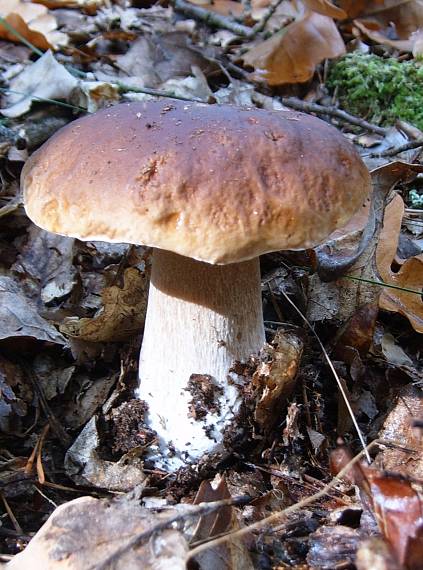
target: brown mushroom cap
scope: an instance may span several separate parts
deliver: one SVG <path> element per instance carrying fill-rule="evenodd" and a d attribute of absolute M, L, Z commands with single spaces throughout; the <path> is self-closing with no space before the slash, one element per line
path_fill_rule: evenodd
<path fill-rule="evenodd" d="M 335 229 L 344 225 L 362 204 L 371 189 L 369 173 L 353 146 L 341 133 L 321 120 L 298 112 L 249 109 L 162 99 L 139 103 L 120 104 L 73 122 L 59 131 L 32 156 L 25 166 L 22 177 L 27 214 L 36 224 L 50 231 L 83 239 L 145 244 L 211 263 L 222 264 L 242 261 L 270 251 L 311 247 L 321 242 Z"/>

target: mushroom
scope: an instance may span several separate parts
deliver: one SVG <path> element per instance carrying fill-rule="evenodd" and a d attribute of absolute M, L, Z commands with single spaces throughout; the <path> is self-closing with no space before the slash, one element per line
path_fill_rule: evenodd
<path fill-rule="evenodd" d="M 259 351 L 265 341 L 261 301 L 259 255 L 281 249 L 307 249 L 323 241 L 333 230 L 344 225 L 360 207 L 371 189 L 369 173 L 351 143 L 336 129 L 314 117 L 291 111 L 270 111 L 162 99 L 138 103 L 120 104 L 73 122 L 56 133 L 27 161 L 22 176 L 27 215 L 37 224 L 47 230 L 83 240 L 100 240 L 154 246 L 151 280 L 139 370 L 140 384 L 137 395 L 148 403 L 148 423 L 158 434 L 157 464 L 170 470 L 222 449 L 225 432 L 234 425 L 242 397 L 239 377 L 232 370 L 234 361 L 244 361 Z"/>

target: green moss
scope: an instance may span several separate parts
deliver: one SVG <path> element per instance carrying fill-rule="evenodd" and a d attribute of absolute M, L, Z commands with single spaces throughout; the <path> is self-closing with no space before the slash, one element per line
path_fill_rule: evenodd
<path fill-rule="evenodd" d="M 352 53 L 338 60 L 331 68 L 327 84 L 332 91 L 336 90 L 337 96 L 342 107 L 353 114 L 361 116 L 372 122 L 384 125 L 392 125 L 396 119 L 402 119 L 413 124 L 423 130 L 423 63 L 412 61 L 399 62 L 394 59 L 385 59 L 377 56 Z"/>

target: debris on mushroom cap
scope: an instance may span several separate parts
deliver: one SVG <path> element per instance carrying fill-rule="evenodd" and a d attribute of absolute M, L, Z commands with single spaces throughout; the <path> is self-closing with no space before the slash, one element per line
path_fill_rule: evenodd
<path fill-rule="evenodd" d="M 269 251 L 311 247 L 319 243 L 336 228 L 344 225 L 360 206 L 371 188 L 368 171 L 350 142 L 333 127 L 314 117 L 291 111 L 270 111 L 193 103 L 163 99 L 138 103 L 120 104 L 78 120 L 63 128 L 32 156 L 25 166 L 22 177 L 27 212 L 34 222 L 47 230 L 81 239 L 146 244 L 211 263 L 225 264 L 249 259 Z"/>

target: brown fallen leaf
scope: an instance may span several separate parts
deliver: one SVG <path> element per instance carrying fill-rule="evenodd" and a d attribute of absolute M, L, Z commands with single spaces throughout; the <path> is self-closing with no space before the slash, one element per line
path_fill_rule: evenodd
<path fill-rule="evenodd" d="M 337 19 L 343 19 L 347 18 L 347 13 L 343 9 L 336 6 L 328 0 L 303 0 L 303 3 L 310 9 L 322 15 L 330 17 Z"/>
<path fill-rule="evenodd" d="M 253 570 L 253 565 L 247 549 L 242 539 L 232 538 L 222 544 L 204 551 L 197 555 L 194 559 L 200 570 L 216 569 L 223 570 L 241 569 L 246 570 Z M 239 525 L 234 506 L 222 507 L 219 511 L 201 517 L 194 532 L 191 542 L 203 541 L 238 529 Z M 217 480 L 211 483 L 206 480 L 202 481 L 194 501 L 197 504 L 232 498 L 224 477 L 217 476 Z"/>
<path fill-rule="evenodd" d="M 44 50 L 51 49 L 56 49 L 60 46 L 66 46 L 68 42 L 67 35 L 57 30 L 57 22 L 55 16 L 49 12 L 45 6 L 20 0 L 2 0 L 0 4 L 0 15 L 9 25 L 34 46 Z M 20 42 L 19 38 L 6 26 L 0 22 L 0 38 L 15 42 Z"/>
<path fill-rule="evenodd" d="M 63 8 L 76 8 L 82 10 L 87 13 L 91 15 L 96 13 L 98 8 L 102 6 L 106 3 L 105 0 L 33 0 L 35 3 L 43 5 L 50 9 Z"/>
<path fill-rule="evenodd" d="M 242 3 L 232 0 L 190 0 L 191 3 L 195 5 L 217 13 L 226 16 L 233 16 L 239 18 L 242 16 L 244 9 Z"/>
<path fill-rule="evenodd" d="M 327 58 L 339 57 L 345 53 L 344 43 L 333 20 L 316 12 L 308 11 L 304 17 L 290 24 L 269 39 L 253 47 L 242 56 L 245 64 L 249 65 L 255 68 L 253 76 L 256 80 L 264 80 L 270 85 L 280 85 L 290 83 L 298 83 L 305 82 L 313 76 L 316 65 Z"/>
<path fill-rule="evenodd" d="M 359 1 L 341 0 L 340 5 L 347 13 L 349 17 L 355 18 L 361 16 L 352 23 L 366 36 L 376 42 L 387 45 L 403 51 L 414 51 L 418 36 L 413 35 L 423 27 L 423 3 L 419 0 L 376 0 L 367 2 Z"/>
<path fill-rule="evenodd" d="M 382 534 L 392 548 L 398 563 L 408 570 L 420 570 L 423 557 L 423 508 L 421 492 L 421 486 L 413 484 L 410 480 L 391 473 L 381 472 L 375 469 L 356 463 L 349 471 L 346 478 L 359 487 L 363 500 L 364 505 L 372 510 Z M 347 465 L 352 458 L 352 454 L 346 447 L 342 446 L 333 451 L 331 455 L 331 463 L 336 473 Z"/>
<path fill-rule="evenodd" d="M 404 202 L 400 196 L 396 195 L 385 210 L 383 226 L 376 251 L 376 265 L 382 281 L 403 289 L 384 288 L 379 298 L 379 307 L 385 310 L 399 313 L 406 317 L 417 332 L 423 332 L 423 303 L 421 295 L 410 291 L 422 291 L 423 279 L 423 254 L 407 259 L 400 267 L 399 271 L 393 271 L 391 266 L 396 254 L 403 215 L 404 215 Z M 412 290 L 407 291 L 402 289 Z"/>
<path fill-rule="evenodd" d="M 84 318 L 70 317 L 64 320 L 60 328 L 61 332 L 69 336 L 82 340 L 94 342 L 117 341 L 124 340 L 135 334 L 139 334 L 144 323 L 147 295 L 146 277 L 137 268 L 131 267 L 125 270 L 123 288 L 116 285 L 106 288 L 102 293 L 103 308 L 94 318 Z"/>

